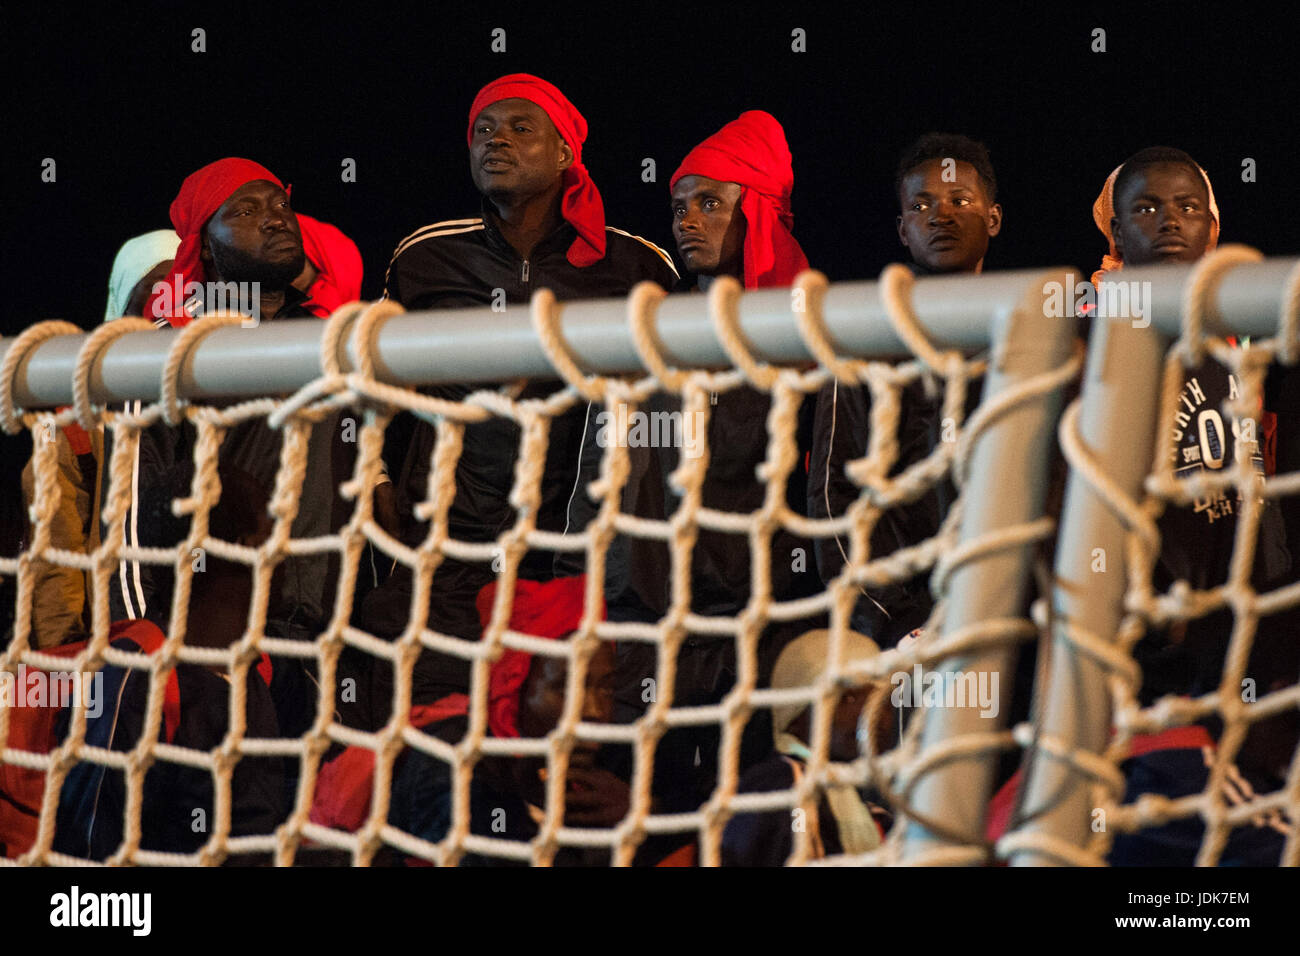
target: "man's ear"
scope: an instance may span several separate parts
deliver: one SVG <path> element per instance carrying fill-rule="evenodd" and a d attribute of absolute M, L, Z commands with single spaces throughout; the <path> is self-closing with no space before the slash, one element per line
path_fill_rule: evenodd
<path fill-rule="evenodd" d="M 206 227 L 205 226 L 201 232 L 201 243 L 200 260 L 206 265 L 212 264 L 212 257 L 208 235 Z"/>
<path fill-rule="evenodd" d="M 1116 217 L 1112 217 L 1110 221 L 1110 229 L 1116 252 L 1116 257 L 1123 261 L 1124 256 L 1122 244 L 1122 235 L 1120 229 L 1120 220 Z"/>
<path fill-rule="evenodd" d="M 901 244 L 905 247 L 909 246 L 903 226 L 903 218 L 900 214 L 896 219 L 896 228 Z"/>
<path fill-rule="evenodd" d="M 1002 226 L 1002 207 L 997 203 L 993 203 L 989 210 L 988 219 L 988 235 L 993 238 L 999 234 Z"/>
<path fill-rule="evenodd" d="M 562 171 L 566 170 L 573 164 L 574 158 L 573 152 L 570 146 L 561 139 L 560 152 L 560 159 L 557 167 Z"/>

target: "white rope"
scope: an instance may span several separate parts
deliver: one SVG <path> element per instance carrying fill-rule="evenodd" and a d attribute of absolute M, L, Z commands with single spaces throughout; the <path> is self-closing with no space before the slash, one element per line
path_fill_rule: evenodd
<path fill-rule="evenodd" d="M 792 287 L 793 320 L 817 367 L 779 367 L 756 358 L 739 322 L 740 283 L 719 278 L 705 301 L 714 333 L 734 368 L 716 372 L 671 368 L 654 323 L 663 291 L 644 283 L 628 297 L 627 320 L 645 378 L 587 375 L 564 342 L 560 307 L 547 291 L 534 296 L 531 315 L 538 340 L 564 386 L 542 400 L 488 387 L 452 402 L 376 381 L 375 331 L 401 308 L 390 302 L 345 305 L 323 327 L 320 376 L 286 399 L 263 398 L 226 407 L 178 400 L 179 372 L 202 337 L 243 317 L 207 317 L 181 331 L 167 356 L 160 400 L 136 414 L 93 408 L 87 397 L 96 362 L 115 338 L 139 327 L 115 322 L 89 337 L 78 354 L 74 407 L 56 416 L 13 407 L 14 382 L 27 355 L 44 339 L 80 331 L 67 323 L 40 323 L 18 337 L 0 369 L 0 424 L 38 431 L 72 422 L 114 430 L 113 457 L 107 464 L 103 541 L 85 557 L 51 547 L 50 530 L 58 498 L 54 447 L 36 443 L 33 531 L 28 549 L 1 570 L 18 578 L 17 626 L 0 666 L 95 671 L 107 663 L 139 670 L 150 679 L 145 729 L 135 748 L 124 754 L 87 746 L 85 707 L 74 707 L 68 739 L 48 755 L 9 747 L 10 708 L 0 707 L 0 762 L 46 773 L 37 838 L 19 863 L 79 863 L 52 850 L 59 788 L 78 761 L 119 768 L 127 781 L 122 843 L 110 864 L 217 864 L 238 853 L 271 851 L 286 866 L 306 844 L 336 847 L 366 866 L 384 845 L 440 865 L 456 864 L 467 852 L 548 865 L 566 847 L 606 847 L 617 865 L 627 865 L 650 834 L 695 831 L 703 865 L 720 863 L 723 830 L 734 813 L 799 809 L 814 822 L 827 786 L 873 784 L 897 818 L 883 846 L 864 856 L 819 859 L 808 830 L 794 832 L 793 864 L 839 865 L 899 863 L 904 828 L 919 823 L 951 844 L 910 862 L 932 865 L 987 862 L 1029 848 L 1071 865 L 1103 863 L 1112 836 L 1194 815 L 1208 824 L 1200 862 L 1217 861 L 1231 828 L 1268 810 L 1298 816 L 1300 761 L 1293 761 L 1285 791 L 1246 803 L 1232 761 L 1249 724 L 1300 702 L 1297 688 L 1271 694 L 1247 708 L 1236 695 L 1261 610 L 1300 603 L 1300 591 L 1259 595 L 1249 586 L 1261 495 L 1241 439 L 1229 482 L 1244 496 L 1229 582 L 1217 592 L 1153 592 L 1150 573 L 1161 544 L 1155 520 L 1164 504 L 1187 492 L 1158 457 L 1144 502 L 1126 499 L 1078 437 L 1078 402 L 1061 417 L 1060 444 L 1075 473 L 1111 507 L 1126 529 L 1127 616 L 1117 636 L 1063 629 L 1069 644 L 1105 669 L 1118 733 L 1103 754 L 1091 754 L 1026 728 L 959 736 L 923 748 L 927 712 L 921 708 L 896 746 L 845 765 L 829 760 L 831 717 L 843 691 L 908 669 L 1031 641 L 1040 631 L 1023 619 L 988 620 L 943 634 L 951 575 L 962 565 L 1051 537 L 1051 521 L 1031 522 L 957 545 L 964 492 L 935 536 L 885 556 L 870 553 L 871 532 L 886 510 L 918 499 L 947 479 L 962 493 L 976 440 L 1010 412 L 1061 389 L 1080 372 L 1081 355 L 998 396 L 964 421 L 967 390 L 987 364 L 932 345 L 911 306 L 912 273 L 892 266 L 881 277 L 880 291 L 891 325 L 915 358 L 895 366 L 838 355 L 824 322 L 826 278 L 810 270 Z M 666 521 L 621 511 L 630 465 L 625 434 L 608 442 L 589 493 L 599 509 L 587 528 L 561 536 L 536 528 L 550 423 L 580 401 L 633 413 L 657 392 L 669 393 L 706 436 L 712 397 L 743 386 L 768 394 L 767 452 L 754 477 L 765 485 L 762 504 L 738 516 L 704 507 L 703 488 L 714 448 L 681 458 L 670 479 L 682 500 Z M 1109 816 L 1108 832 L 1083 847 L 1012 831 L 994 845 L 962 839 L 946 821 L 919 812 L 911 798 L 928 775 L 956 761 L 982 760 L 1029 745 L 1082 773 Z M 868 454 L 844 469 L 862 492 L 844 514 L 813 521 L 789 510 L 786 485 L 800 461 L 795 437 L 800 403 L 829 382 L 871 390 Z M 1236 619 L 1220 689 L 1204 699 L 1139 708 L 1132 648 L 1147 626 L 1208 612 L 1229 607 Z M 160 420 L 196 427 L 194 483 L 175 509 L 192 517 L 189 536 L 174 549 L 128 549 L 121 524 L 131 499 L 130 471 L 141 430 Z M 216 460 L 224 433 L 241 422 L 263 419 L 282 432 L 281 456 L 269 507 L 274 529 L 262 547 L 247 550 L 210 538 L 208 520 L 221 492 Z M 1296 359 L 1299 271 L 1284 294 L 1278 338 L 1236 351 L 1203 336 L 1206 302 L 1223 270 L 1256 257 L 1230 246 L 1203 261 L 1188 285 L 1183 335 L 1168 356 L 1160 444 L 1185 360 L 1207 352 L 1223 359 L 1243 385 L 1242 409 L 1259 397 L 1266 360 L 1277 354 Z M 511 502 L 516 519 L 491 542 L 457 541 L 448 522 L 465 427 L 497 416 L 521 427 Z M 1189 723 L 1209 713 L 1221 715 L 1227 728 L 1205 793 L 1178 800 L 1147 799 L 1122 807 L 1122 762 L 1133 734 Z M 489 669 L 506 647 L 561 656 L 568 662 L 565 711 L 543 742 L 495 741 L 486 729 Z M 545 646 L 508 628 L 521 561 L 530 548 L 562 545 L 583 552 L 589 574 L 583 619 L 574 640 Z M 425 499 L 414 512 L 429 525 L 424 540 L 412 546 L 390 539 L 373 521 L 373 492 L 387 423 L 401 409 L 433 422 L 437 432 Z M 339 493 L 354 506 L 340 531 L 308 542 L 293 540 L 312 424 L 342 405 L 361 408 L 357 463 Z M 159 760 L 203 768 L 212 774 L 217 802 L 208 840 L 198 852 L 180 856 L 140 849 L 145 772 Z M 535 839 L 524 844 L 470 833 L 469 788 L 480 759 L 529 752 L 547 759 L 546 797 Z M 843 636 L 860 588 L 901 581 L 928 573 L 937 604 L 921 640 L 853 668 L 842 663 Z M 319 686 L 316 721 L 298 740 L 262 741 L 246 737 L 245 673 L 264 651 L 315 660 Z M 812 705 L 812 759 L 790 791 L 740 795 L 740 742 L 746 722 L 756 710 L 802 701 Z M 249 563 L 255 592 L 242 638 L 220 652 L 186 646 L 192 546 Z M 585 676 L 600 641 L 639 640 L 656 646 L 656 695 L 640 718 L 628 726 L 591 726 L 581 720 Z M 176 588 L 166 644 L 153 656 L 109 648 L 108 588 L 120 560 L 172 565 Z M 205 754 L 158 742 L 166 682 L 179 662 L 221 667 L 231 675 L 231 726 L 222 744 Z M 307 552 L 338 555 L 341 573 L 329 622 L 311 642 L 277 641 L 264 634 L 271 575 L 286 556 Z M 670 557 L 668 609 L 650 624 L 602 622 L 599 613 L 607 550 L 618 533 L 666 543 Z M 565 825 L 565 779 L 572 749 L 580 739 L 627 743 L 633 755 L 629 811 L 612 829 L 579 829 Z M 29 646 L 35 559 L 92 570 L 92 639 L 76 658 L 59 659 Z M 671 726 L 719 728 L 718 781 L 711 798 L 691 813 L 656 814 L 651 791 L 658 741 Z M 829 610 L 832 635 L 826 672 L 814 686 L 787 692 L 758 688 L 758 641 L 767 623 Z M 429 628 L 431 578 L 448 556 L 473 563 L 501 559 L 495 605 L 480 642 L 464 642 Z M 450 763 L 452 823 L 444 839 L 432 845 L 387 823 L 396 762 L 409 747 Z M 273 753 L 297 759 L 301 772 L 294 807 L 274 833 L 232 837 L 233 771 L 242 757 Z M 408 726 L 415 661 L 424 648 L 459 657 L 470 666 L 468 730 L 454 745 Z M 745 536 L 752 555 L 749 603 L 734 617 L 703 617 L 692 612 L 692 552 L 701 528 Z M 329 830 L 308 820 L 323 755 L 335 740 L 375 751 L 375 782 L 368 817 L 355 834 Z M 367 540 L 411 569 L 412 602 L 405 630 L 389 644 L 350 626 L 352 590 Z M 783 606 L 771 592 L 772 536 L 782 528 L 818 538 L 847 536 L 845 567 L 819 597 Z M 393 718 L 373 734 L 334 724 L 338 659 L 345 644 L 393 663 Z M 675 707 L 678 654 L 692 633 L 736 642 L 737 683 L 719 704 L 695 708 Z M 956 435 L 894 476 L 903 388 L 924 377 L 942 385 L 942 413 Z M 1300 862 L 1300 840 L 1292 826 L 1285 851 L 1288 863 Z M 886 698 L 876 695 L 870 720 L 880 720 Z M 355 371 L 343 370 L 347 344 L 357 357 Z"/>

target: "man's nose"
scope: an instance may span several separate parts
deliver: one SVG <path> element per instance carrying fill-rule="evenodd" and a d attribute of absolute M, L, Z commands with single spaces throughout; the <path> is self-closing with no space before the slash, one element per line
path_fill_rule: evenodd
<path fill-rule="evenodd" d="M 684 232 L 697 232 L 700 227 L 698 212 L 693 209 L 687 209 L 682 215 L 678 221 L 678 227 Z"/>
<path fill-rule="evenodd" d="M 931 222 L 951 221 L 954 214 L 954 209 L 953 205 L 945 201 L 940 200 L 933 203 L 931 207 L 930 218 Z"/>
<path fill-rule="evenodd" d="M 1176 205 L 1162 206 L 1159 226 L 1162 231 L 1181 231 L 1181 213 Z"/>
<path fill-rule="evenodd" d="M 283 210 L 273 206 L 268 212 L 263 221 L 263 229 L 269 231 L 274 231 L 283 229 L 287 227 L 287 217 Z"/>

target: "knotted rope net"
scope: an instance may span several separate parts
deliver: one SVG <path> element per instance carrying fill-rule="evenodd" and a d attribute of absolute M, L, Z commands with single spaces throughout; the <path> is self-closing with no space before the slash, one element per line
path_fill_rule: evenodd
<path fill-rule="evenodd" d="M 948 844 L 907 862 L 990 863 L 1007 848 L 952 832 L 943 818 L 916 809 L 912 796 L 924 777 L 952 761 L 1019 750 L 1033 738 L 1033 723 L 921 745 L 930 711 L 920 707 L 896 745 L 843 764 L 830 759 L 832 713 L 844 692 L 873 682 L 868 724 L 888 708 L 890 676 L 983 650 L 1045 639 L 1044 620 L 1000 619 L 945 630 L 949 582 L 955 570 L 989 555 L 1051 539 L 1055 526 L 1050 516 L 959 543 L 971 457 L 978 439 L 1010 412 L 1065 389 L 1083 366 L 1081 353 L 988 399 L 965 421 L 967 391 L 988 362 L 933 346 L 910 307 L 911 274 L 892 266 L 879 284 L 891 325 L 914 357 L 896 364 L 837 355 L 822 318 L 826 278 L 805 272 L 792 289 L 792 319 L 816 364 L 782 368 L 757 360 L 740 330 L 738 284 L 718 279 L 706 299 L 709 321 L 734 368 L 718 371 L 674 369 L 664 357 L 654 327 L 661 290 L 645 284 L 627 298 L 628 323 L 645 376 L 587 376 L 567 349 L 554 299 L 544 291 L 532 300 L 533 327 L 563 386 L 545 398 L 521 399 L 513 388 L 482 388 L 455 402 L 379 382 L 370 348 L 377 326 L 401 309 L 390 302 L 345 305 L 326 323 L 321 340 L 321 375 L 290 397 L 219 406 L 178 400 L 179 370 L 204 336 L 243 317 L 205 316 L 176 336 L 162 373 L 161 400 L 131 412 L 92 407 L 87 397 L 95 362 L 113 338 L 143 327 L 123 321 L 89 336 L 79 355 L 72 407 L 58 413 L 15 409 L 12 384 L 22 361 L 42 340 L 81 331 L 66 323 L 39 323 L 11 344 L 0 372 L 0 425 L 33 433 L 35 488 L 28 545 L 17 557 L 0 559 L 0 572 L 18 582 L 14 631 L 0 654 L 0 671 L 94 672 L 109 664 L 149 676 L 147 715 L 139 741 L 126 753 L 88 745 L 85 701 L 73 701 L 66 736 L 48 753 L 10 746 L 11 707 L 0 701 L 0 762 L 44 776 L 34 841 L 5 864 L 85 864 L 53 849 L 60 794 L 71 768 L 88 761 L 125 776 L 123 840 L 107 864 L 216 865 L 244 854 L 272 854 L 276 865 L 292 865 L 304 846 L 333 848 L 368 866 L 383 848 L 436 865 L 456 865 L 467 853 L 548 865 L 563 848 L 608 848 L 613 865 L 628 865 L 648 836 L 681 831 L 697 835 L 700 864 L 717 865 L 724 827 L 738 813 L 779 810 L 815 825 L 793 827 L 792 864 L 888 864 L 903 861 L 905 830 L 921 824 Z M 1200 861 L 1212 863 L 1232 827 L 1261 812 L 1289 812 L 1288 864 L 1300 858 L 1294 821 L 1300 801 L 1300 761 L 1293 760 L 1286 790 L 1231 809 L 1222 794 L 1246 722 L 1300 703 L 1297 686 L 1243 707 L 1238 688 L 1258 615 L 1300 602 L 1300 584 L 1259 596 L 1248 586 L 1258 502 L 1300 490 L 1300 474 L 1260 481 L 1239 442 L 1236 468 L 1186 482 L 1157 469 L 1144 502 L 1121 500 L 1076 437 L 1077 401 L 1061 420 L 1061 445 L 1075 472 L 1101 490 L 1131 531 L 1127 559 L 1129 611 L 1118 636 L 1077 637 L 1108 662 L 1117 734 L 1102 756 L 1060 751 L 1088 773 L 1112 824 L 1087 847 L 1061 851 L 1072 863 L 1101 860 L 1113 834 L 1197 814 L 1208 824 Z M 626 513 L 622 506 L 630 469 L 626 430 L 634 412 L 658 392 L 674 396 L 706 434 L 714 397 L 744 386 L 770 395 L 761 507 L 744 514 L 711 509 L 701 495 L 713 449 L 680 458 L 670 479 L 681 501 L 666 521 Z M 813 520 L 789 507 L 786 486 L 798 464 L 797 419 L 801 403 L 831 382 L 869 389 L 871 410 L 868 453 L 845 468 L 861 493 L 843 514 Z M 1150 572 L 1160 545 L 1154 518 L 1163 504 L 1233 486 L 1244 495 L 1231 583 L 1212 593 L 1153 594 Z M 1236 622 L 1219 694 L 1138 708 L 1132 648 L 1147 626 L 1216 609 L 1232 607 Z M 172 510 L 191 517 L 188 536 L 171 548 L 130 547 L 123 531 L 141 432 L 160 421 L 194 426 L 192 490 Z M 562 534 L 536 527 L 550 424 L 583 401 L 602 405 L 623 433 L 606 443 L 589 494 L 599 509 L 586 528 Z M 1191 722 L 1213 710 L 1227 727 L 1204 794 L 1120 806 L 1126 744 L 1133 734 Z M 217 457 L 230 428 L 262 419 L 282 435 L 267 540 L 253 548 L 210 536 L 208 519 L 222 492 Z M 510 503 L 516 519 L 492 541 L 456 540 L 448 519 L 466 427 L 505 418 L 521 429 Z M 88 555 L 54 548 L 49 531 L 60 493 L 52 431 L 74 422 L 113 433 L 100 545 Z M 506 648 L 567 661 L 565 702 L 558 726 L 541 738 L 498 739 L 487 729 L 490 668 Z M 509 629 L 521 561 L 530 549 L 583 553 L 587 573 L 584 615 L 572 638 L 553 642 Z M 403 410 L 436 428 L 426 499 L 415 510 L 429 530 L 415 547 L 391 537 L 374 518 L 386 426 Z M 349 520 L 334 534 L 295 540 L 312 425 L 339 409 L 356 409 L 359 421 L 354 472 L 336 493 L 353 504 Z M 171 762 L 211 774 L 215 808 L 205 843 L 193 854 L 141 848 L 145 777 L 151 767 Z M 845 631 L 860 590 L 927 575 L 936 603 L 920 639 L 853 665 L 845 664 Z M 545 757 L 545 796 L 531 841 L 471 833 L 471 784 L 482 759 Z M 811 705 L 809 759 L 790 790 L 739 794 L 741 736 L 754 713 L 792 704 Z M 297 738 L 255 738 L 246 734 L 246 676 L 263 654 L 311 662 L 318 695 L 315 723 Z M 243 637 L 226 649 L 198 647 L 186 643 L 194 549 L 248 566 L 255 588 Z M 642 642 L 656 647 L 656 696 L 632 724 L 595 724 L 582 720 L 586 673 L 601 642 Z M 671 555 L 667 612 L 654 623 L 605 621 L 601 612 L 607 552 L 618 535 L 662 542 Z M 340 570 L 330 621 L 311 641 L 288 640 L 265 633 L 272 574 L 290 555 L 337 554 Z M 110 646 L 109 587 L 124 560 L 171 567 L 175 583 L 165 643 L 154 653 L 129 653 Z M 608 829 L 565 826 L 566 776 L 578 740 L 632 747 L 630 802 L 624 819 Z M 182 662 L 205 665 L 230 675 L 230 722 L 222 744 L 205 753 L 160 740 L 168 679 Z M 656 813 L 652 785 L 658 742 L 672 728 L 707 725 L 719 728 L 718 776 L 712 796 L 690 813 Z M 1240 375 L 1242 408 L 1259 396 L 1264 367 L 1273 354 L 1294 361 L 1300 283 L 1293 280 L 1279 337 L 1238 351 L 1202 334 L 1196 281 L 1190 286 L 1186 331 L 1169 356 L 1163 408 L 1171 416 L 1184 356 L 1209 351 Z M 32 647 L 34 567 L 38 561 L 89 571 L 92 630 L 86 646 L 71 659 Z M 809 687 L 778 689 L 758 687 L 758 643 L 766 625 L 829 614 L 831 636 L 823 677 Z M 707 616 L 692 611 L 692 551 L 702 528 L 747 540 L 752 567 L 749 601 L 736 616 Z M 444 838 L 434 844 L 389 823 L 395 764 L 414 751 L 451 767 L 451 819 Z M 447 558 L 494 567 L 498 588 L 489 623 L 475 642 L 429 627 L 430 581 Z M 450 743 L 410 725 L 413 669 L 425 649 L 469 662 L 467 731 Z M 821 795 L 845 785 L 875 788 L 896 821 L 878 849 L 824 858 L 815 837 Z M 234 772 L 241 759 L 287 757 L 299 768 L 293 808 L 269 833 L 231 835 Z M 374 751 L 374 784 L 364 824 L 349 833 L 310 820 L 322 761 L 334 743 Z M 411 571 L 411 614 L 402 633 L 390 641 L 353 626 L 353 595 L 367 544 Z M 844 570 L 812 597 L 778 601 L 771 587 L 772 538 L 780 528 L 808 539 L 848 540 Z M 392 718 L 375 733 L 336 720 L 339 660 L 346 647 L 393 667 Z M 690 707 L 673 705 L 679 653 L 689 637 L 734 642 L 737 680 L 720 703 Z M 902 390 L 923 378 L 942 388 L 942 416 L 955 425 L 954 437 L 895 474 Z M 888 554 L 871 554 L 871 532 L 886 511 L 917 500 L 945 480 L 959 493 L 936 535 Z M 339 357 L 349 340 L 360 362 L 345 373 Z"/>

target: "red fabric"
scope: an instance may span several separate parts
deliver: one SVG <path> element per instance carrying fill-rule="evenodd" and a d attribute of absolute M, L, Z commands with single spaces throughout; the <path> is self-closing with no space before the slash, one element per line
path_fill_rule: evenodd
<path fill-rule="evenodd" d="M 200 257 L 202 245 L 201 230 L 210 218 L 235 191 L 249 182 L 264 180 L 285 188 L 282 182 L 263 166 L 249 160 L 238 158 L 225 158 L 205 166 L 187 177 L 170 207 L 170 219 L 181 240 L 168 283 L 182 295 L 166 294 L 173 308 L 154 311 L 155 304 L 164 293 L 154 292 L 145 308 L 145 316 L 165 315 L 170 324 L 177 327 L 187 325 L 191 318 L 183 310 L 185 285 L 191 282 L 205 282 L 207 278 Z"/>
<path fill-rule="evenodd" d="M 5 856 L 15 858 L 30 849 L 36 838 L 39 811 L 43 800 L 45 781 L 45 772 L 0 762 L 0 842 Z M 50 753 L 56 747 L 55 724 L 62 708 L 48 705 L 43 707 L 15 707 L 10 709 L 8 747 L 38 754 Z M 166 636 L 150 620 L 119 620 L 110 626 L 110 644 L 122 638 L 131 639 L 145 654 L 153 654 L 163 645 Z M 173 742 L 180 722 L 180 690 L 178 676 L 173 668 L 165 687 L 163 712 L 164 734 L 168 743 Z M 45 649 L 42 653 L 63 657 L 74 657 L 85 649 L 88 643 L 84 641 Z M 270 658 L 265 654 L 256 669 L 270 685 Z M 15 683 L 15 693 L 29 699 L 27 689 Z M 28 684 L 35 678 L 36 669 L 25 671 Z"/>
<path fill-rule="evenodd" d="M 77 422 L 63 426 L 63 431 L 75 456 L 87 455 L 93 451 L 89 435 Z M 58 411 L 64 411 L 61 407 Z"/>
<path fill-rule="evenodd" d="M 741 204 L 747 227 L 744 250 L 744 284 L 747 289 L 790 285 L 799 273 L 808 268 L 808 260 L 792 234 L 791 194 L 793 186 L 792 160 L 783 129 L 774 117 L 764 111 L 747 111 L 696 147 L 686 157 L 671 178 L 670 191 L 683 176 L 696 175 L 724 182 L 734 182 L 744 187 Z"/>
<path fill-rule="evenodd" d="M 1131 738 L 1127 760 L 1157 751 L 1179 749 L 1197 749 L 1214 746 L 1214 741 L 1206 729 L 1200 726 L 1173 727 L 1155 734 L 1136 735 Z"/>
<path fill-rule="evenodd" d="M 368 817 L 373 787 L 375 752 L 368 747 L 352 746 L 319 770 L 310 816 L 311 822 L 355 833 Z M 578 629 L 582 617 L 586 578 L 581 576 L 542 583 L 524 580 L 517 581 L 509 629 L 536 636 L 558 639 Z M 492 668 L 489 681 L 488 724 L 494 737 L 518 737 L 519 693 L 527 677 L 533 655 L 507 648 Z M 465 694 L 452 694 L 434 703 L 412 707 L 408 717 L 411 726 L 419 728 L 468 713 L 469 699 Z M 476 599 L 481 622 L 485 629 L 490 618 L 497 586 L 495 581 L 483 588 Z"/>
<path fill-rule="evenodd" d="M 1018 769 L 1013 775 L 997 792 L 989 802 L 986 817 L 986 839 L 991 842 L 995 842 L 1007 832 L 1012 812 L 1016 804 L 1023 775 Z"/>
<path fill-rule="evenodd" d="M 579 233 L 567 252 L 567 260 L 576 267 L 587 267 L 603 259 L 606 251 L 605 217 L 602 198 L 582 160 L 582 149 L 588 130 L 586 120 L 556 86 L 531 74 L 518 73 L 500 77 L 483 87 L 474 98 L 469 114 L 467 140 L 472 145 L 475 120 L 482 109 L 503 99 L 518 98 L 528 100 L 543 109 L 574 154 L 573 163 L 563 174 L 562 216 Z"/>
<path fill-rule="evenodd" d="M 273 668 L 272 661 L 268 654 L 263 653 L 256 668 L 264 683 L 269 687 L 271 683 Z"/>
<path fill-rule="evenodd" d="M 1277 419 L 1276 413 L 1264 411 L 1261 416 L 1263 439 L 1261 443 L 1261 450 L 1264 461 L 1265 472 L 1266 476 L 1271 477 L 1276 474 Z"/>
<path fill-rule="evenodd" d="M 145 654 L 154 654 L 165 641 L 165 636 L 156 625 L 145 619 L 135 620 L 122 620 L 112 623 L 110 631 L 110 643 L 120 638 L 128 638 L 135 642 Z M 179 680 L 174 667 L 168 677 L 164 694 L 163 717 L 165 738 L 168 743 L 173 743 L 180 721 L 180 695 Z"/>
<path fill-rule="evenodd" d="M 363 746 L 350 746 L 340 755 L 320 768 L 310 815 L 311 822 L 350 832 L 359 830 L 370 813 L 376 755 L 375 751 Z M 467 713 L 469 700 L 465 694 L 452 694 L 430 705 L 421 705 L 411 708 L 408 721 L 417 728 Z"/>
<path fill-rule="evenodd" d="M 698 856 L 695 842 L 691 842 L 677 849 L 654 865 L 657 867 L 664 868 L 694 867 L 698 866 Z"/>
<path fill-rule="evenodd" d="M 0 763 L 0 844 L 6 857 L 15 858 L 28 851 L 35 842 L 46 779 L 44 772 L 7 763 Z M 46 754 L 55 748 L 55 724 L 61 708 L 46 705 L 42 707 L 13 707 L 9 709 L 9 732 L 6 747 L 31 753 Z M 86 641 L 47 649 L 42 652 L 62 657 L 72 657 L 84 650 Z M 28 685 L 38 672 L 30 668 L 22 685 L 15 676 L 13 687 L 16 700 L 30 700 Z"/>
<path fill-rule="evenodd" d="M 551 639 L 561 638 L 578 629 L 583 615 L 586 585 L 586 576 L 578 576 L 542 582 L 517 579 L 508 629 L 525 634 Z M 494 736 L 504 738 L 519 738 L 518 717 L 520 703 L 519 694 L 527 678 L 531 665 L 532 655 L 522 651 L 506 648 L 491 670 L 489 683 L 488 724 Z M 476 601 L 481 624 L 486 629 L 490 620 L 498 583 L 494 580 L 481 590 Z"/>
<path fill-rule="evenodd" d="M 319 317 L 327 318 L 340 306 L 360 299 L 363 270 L 362 258 L 355 243 L 335 226 L 298 212 L 297 217 L 300 227 L 305 254 L 318 271 L 317 277 L 307 291 L 308 299 L 302 304 Z"/>

